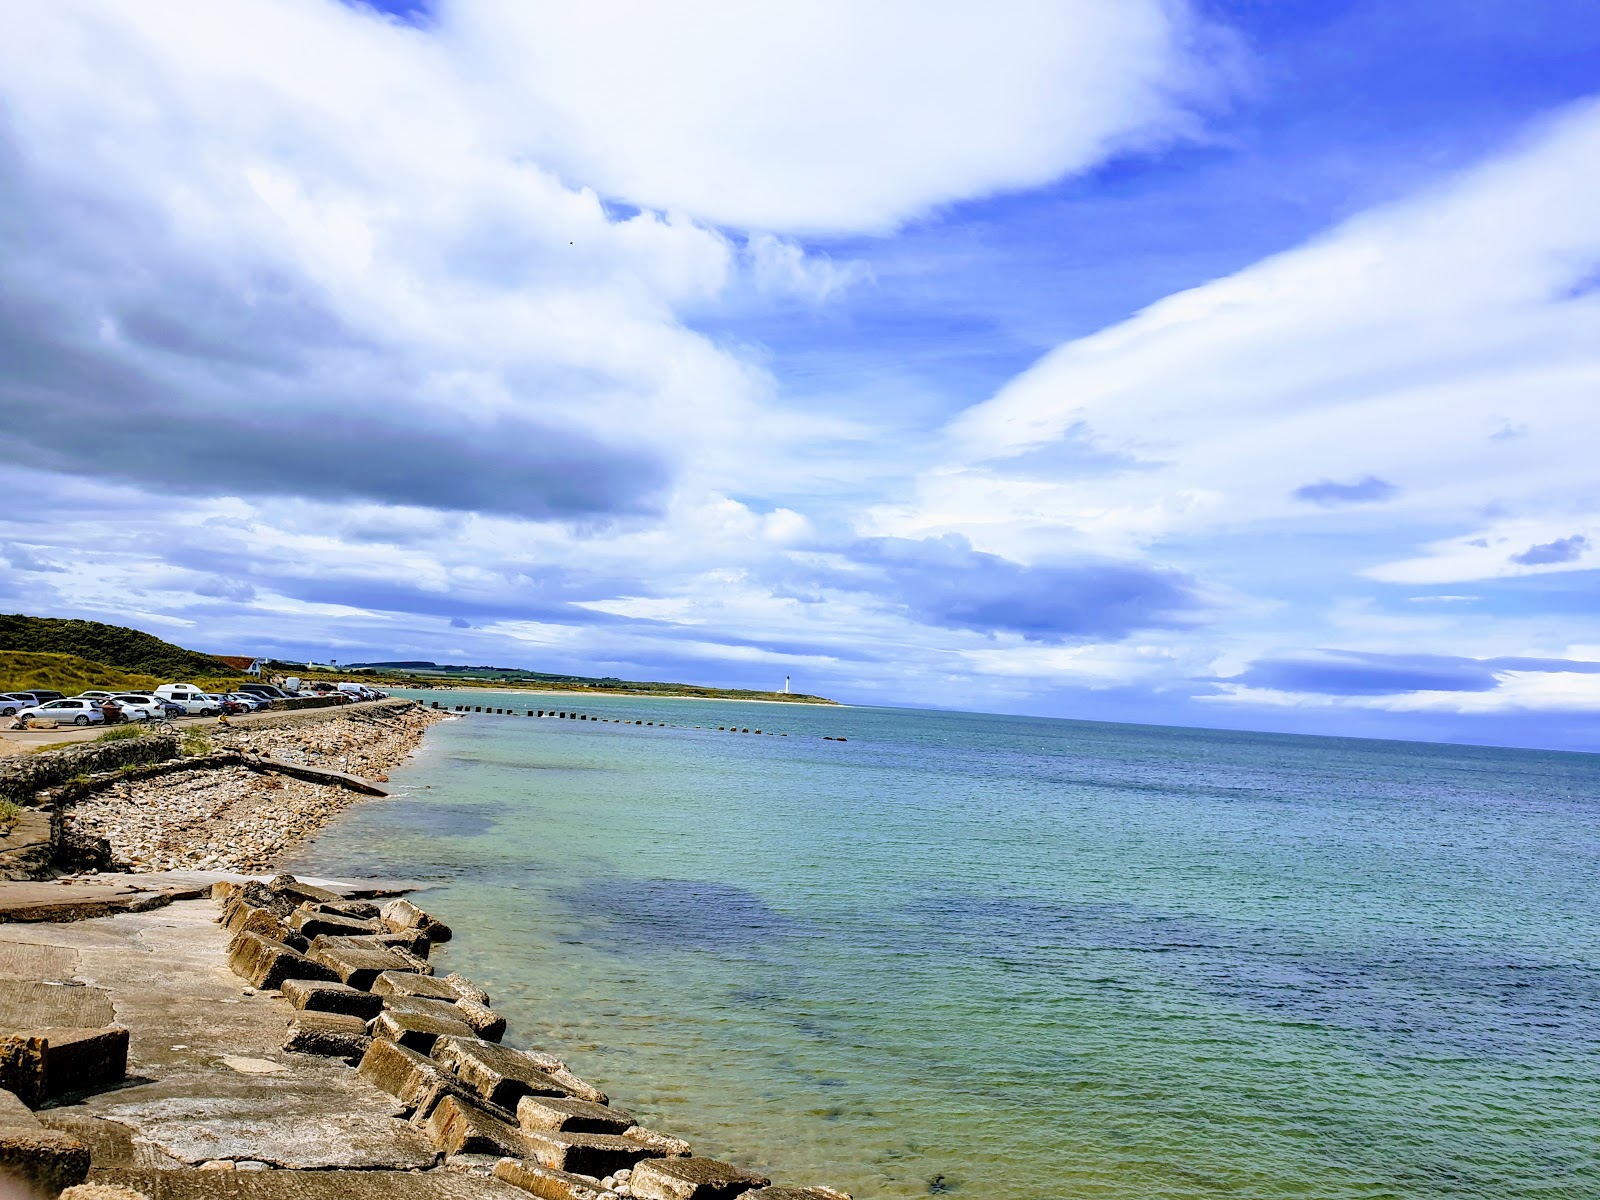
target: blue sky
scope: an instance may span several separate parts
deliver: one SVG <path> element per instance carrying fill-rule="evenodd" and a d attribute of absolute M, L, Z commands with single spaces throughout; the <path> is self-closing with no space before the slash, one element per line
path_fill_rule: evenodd
<path fill-rule="evenodd" d="M 1325 733 L 1600 749 L 1600 487 L 1591 460 L 1600 436 L 1600 33 L 1589 3 L 1106 3 L 541 5 L 492 0 L 378 6 L 299 0 L 137 6 L 66 0 L 0 17 L 0 406 L 0 472 L 19 501 L 0 522 L 0 601 L 9 609 L 123 621 L 203 649 L 325 658 L 427 658 L 759 687 L 782 682 L 850 701 Z"/>

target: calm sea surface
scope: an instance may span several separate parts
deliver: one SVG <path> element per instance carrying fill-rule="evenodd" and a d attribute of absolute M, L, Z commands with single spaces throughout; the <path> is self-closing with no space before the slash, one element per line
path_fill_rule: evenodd
<path fill-rule="evenodd" d="M 480 981 L 513 1024 L 509 1040 L 558 1052 L 644 1122 L 787 1182 L 832 1183 L 862 1197 L 1107 1198 L 1600 1197 L 1600 757 L 911 711 L 435 693 L 440 702 L 565 707 L 672 727 L 477 716 L 440 725 L 394 781 L 397 798 L 357 806 L 299 857 L 305 873 L 399 875 L 438 883 L 423 901 L 458 931 L 435 959 Z M 715 731 L 731 723 L 788 737 Z"/>

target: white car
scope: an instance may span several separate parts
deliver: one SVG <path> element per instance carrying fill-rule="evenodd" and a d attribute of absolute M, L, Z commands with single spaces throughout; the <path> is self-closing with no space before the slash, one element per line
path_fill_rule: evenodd
<path fill-rule="evenodd" d="M 97 701 L 78 698 L 69 698 L 50 702 L 43 705 L 22 710 L 18 715 L 19 719 L 25 722 L 32 719 L 53 720 L 59 723 L 69 723 L 81 726 L 104 722 L 104 716 Z"/>
<path fill-rule="evenodd" d="M 78 693 L 76 698 L 95 701 L 102 704 L 105 700 L 114 698 L 114 693 L 109 691 L 97 690 L 89 690 Z"/>
<path fill-rule="evenodd" d="M 265 697 L 251 693 L 241 693 L 237 692 L 226 694 L 223 698 L 227 700 L 247 705 L 250 711 L 257 711 L 271 707 L 271 700 Z"/>
<path fill-rule="evenodd" d="M 124 720 L 139 721 L 159 718 L 165 715 L 166 707 L 164 703 L 150 696 L 141 694 L 120 694 L 110 697 L 120 707 Z"/>
<path fill-rule="evenodd" d="M 30 695 L 18 695 L 0 694 L 0 716 L 10 717 L 15 716 L 25 708 L 37 707 L 37 700 Z"/>

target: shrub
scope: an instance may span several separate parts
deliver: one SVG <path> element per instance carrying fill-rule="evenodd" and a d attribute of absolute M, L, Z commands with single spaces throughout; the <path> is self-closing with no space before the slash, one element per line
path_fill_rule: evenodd
<path fill-rule="evenodd" d="M 135 739 L 144 736 L 145 731 L 142 725 L 129 724 L 115 727 L 106 730 L 97 736 L 96 741 L 105 742 Z"/>

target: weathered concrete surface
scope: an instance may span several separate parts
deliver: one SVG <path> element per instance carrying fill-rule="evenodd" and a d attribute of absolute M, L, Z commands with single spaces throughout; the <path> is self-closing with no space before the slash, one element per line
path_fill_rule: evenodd
<path fill-rule="evenodd" d="M 327 966 L 302 955 L 288 945 L 250 931 L 244 931 L 234 936 L 228 948 L 228 963 L 234 973 L 259 989 L 276 989 L 289 979 L 333 980 L 334 972 Z"/>
<path fill-rule="evenodd" d="M 437 1103 L 447 1095 L 469 1096 L 468 1091 L 437 1063 L 416 1051 L 385 1039 L 374 1039 L 359 1066 L 360 1074 L 395 1099 L 403 1110 L 413 1114 L 414 1121 L 427 1119 Z"/>
<path fill-rule="evenodd" d="M 30 808 L 23 811 L 12 824 L 6 836 L 0 839 L 0 880 L 23 880 L 37 878 L 48 869 L 55 852 L 55 830 L 51 812 Z"/>
<path fill-rule="evenodd" d="M 353 1066 L 361 1060 L 371 1043 L 365 1022 L 358 1017 L 328 1012 L 300 1011 L 291 1016 L 282 1049 L 287 1052 L 312 1054 L 342 1059 Z"/>
<path fill-rule="evenodd" d="M 118 1021 L 130 1029 L 129 1085 L 57 1111 L 107 1118 L 125 1125 L 137 1141 L 191 1164 L 217 1159 L 248 1159 L 301 1168 L 423 1168 L 438 1157 L 423 1135 L 407 1125 L 396 1102 L 338 1061 L 282 1052 L 280 1046 L 291 1007 L 279 997 L 250 993 L 223 962 L 225 932 L 213 922 L 215 906 L 202 902 L 180 902 L 158 911 L 62 926 L 0 925 L 0 944 L 14 952 L 25 944 L 59 970 L 63 951 L 77 955 L 76 979 L 110 991 Z"/>
<path fill-rule="evenodd" d="M 442 1098 L 421 1126 L 435 1145 L 446 1154 L 497 1154 L 521 1157 L 529 1152 L 521 1129 L 501 1117 L 468 1100 L 448 1094 Z"/>
<path fill-rule="evenodd" d="M 303 980 L 286 980 L 281 989 L 284 999 L 298 1010 L 337 1013 L 357 1017 L 367 1022 L 383 1009 L 383 998 L 338 982 Z"/>
<path fill-rule="evenodd" d="M 427 935 L 433 943 L 442 943 L 450 940 L 452 936 L 451 928 L 408 900 L 401 898 L 392 901 L 381 909 L 381 918 L 386 927 L 395 932 L 406 930 L 417 930 Z"/>
<path fill-rule="evenodd" d="M 83 1028 L 108 1026 L 114 1022 L 114 1010 L 109 992 L 67 981 L 39 978 L 0 978 L 0 1032 L 49 1026 Z"/>
<path fill-rule="evenodd" d="M 525 1053 L 468 1036 L 442 1037 L 433 1048 L 433 1057 L 456 1076 L 462 1084 L 484 1100 L 513 1112 L 523 1095 L 565 1096 L 573 1094 L 565 1084 Z"/>
<path fill-rule="evenodd" d="M 633 1168 L 640 1160 L 661 1156 L 661 1151 L 625 1135 L 595 1134 L 540 1130 L 523 1130 L 521 1136 L 528 1146 L 524 1157 L 530 1157 L 544 1166 L 573 1173 L 602 1178 L 619 1170 Z"/>
<path fill-rule="evenodd" d="M 777 1186 L 757 1190 L 747 1193 L 743 1200 L 852 1200 L 851 1196 L 847 1193 L 826 1187 L 789 1187 Z"/>
<path fill-rule="evenodd" d="M 643 1160 L 633 1172 L 628 1182 L 630 1192 L 641 1200 L 730 1200 L 755 1188 L 769 1185 L 771 1179 L 718 1160 L 691 1157 Z"/>
<path fill-rule="evenodd" d="M 113 876 L 94 882 L 0 882 L 0 923 L 57 922 L 91 919 L 126 912 L 140 912 L 163 906 L 190 893 L 188 889 L 165 889 L 151 888 L 129 876 Z"/>
<path fill-rule="evenodd" d="M 380 996 L 412 996 L 440 1000 L 453 1004 L 462 994 L 449 980 L 419 975 L 414 972 L 384 972 L 375 978 L 370 990 Z"/>
<path fill-rule="evenodd" d="M 393 950 L 376 946 L 359 948 L 320 939 L 313 941 L 310 951 L 310 959 L 331 971 L 338 980 L 360 990 L 369 990 L 378 975 L 388 972 L 412 971 L 418 973 L 427 973 L 427 963 L 419 965 Z"/>
<path fill-rule="evenodd" d="M 442 1170 L 419 1172 L 377 1172 L 340 1170 L 309 1172 L 283 1171 L 161 1171 L 133 1168 L 98 1169 L 91 1171 L 91 1180 L 125 1186 L 154 1200 L 526 1200 L 526 1195 L 500 1180 Z"/>
<path fill-rule="evenodd" d="M 445 1016 L 421 1012 L 398 1012 L 391 1009 L 379 1014 L 372 1024 L 373 1037 L 391 1040 L 422 1053 L 428 1053 L 440 1037 L 471 1036 L 471 1028 L 462 1021 Z M 410 1001 L 414 1004 L 428 1003 L 423 1001 Z"/>
<path fill-rule="evenodd" d="M 525 1129 L 563 1130 L 572 1132 L 621 1133 L 634 1126 L 635 1122 L 629 1114 L 621 1110 L 570 1097 L 525 1095 L 519 1101 L 516 1110 L 519 1124 Z"/>

